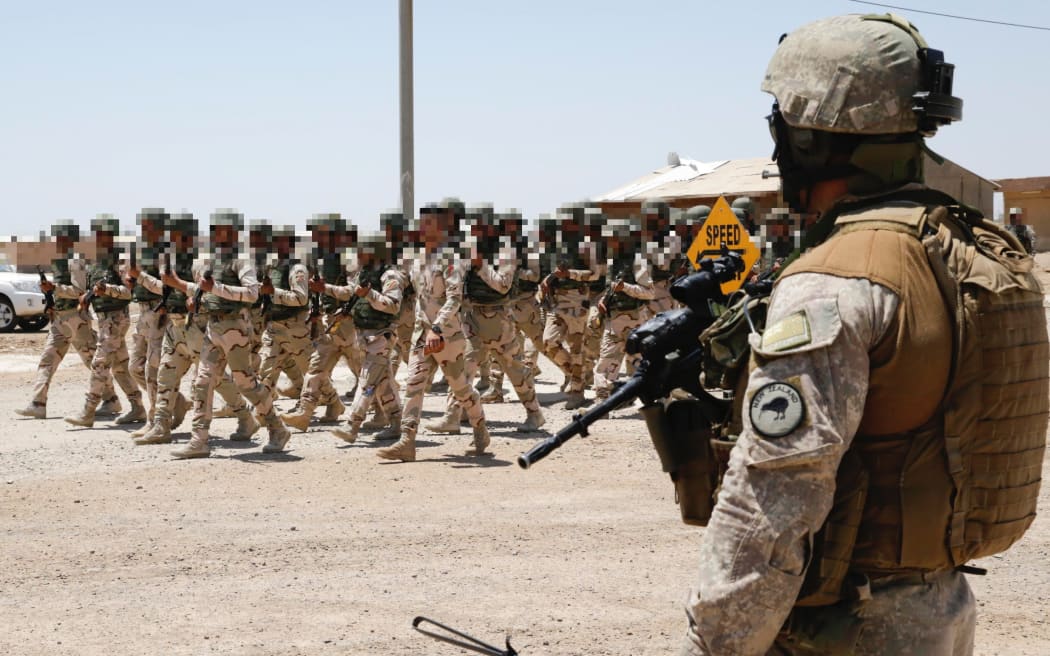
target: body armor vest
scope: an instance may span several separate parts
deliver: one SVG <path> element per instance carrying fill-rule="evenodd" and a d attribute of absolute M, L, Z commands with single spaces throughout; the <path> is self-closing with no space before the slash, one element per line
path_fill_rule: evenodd
<path fill-rule="evenodd" d="M 385 312 L 375 308 L 368 302 L 367 298 L 359 297 L 354 303 L 351 313 L 355 326 L 362 329 L 375 330 L 386 328 L 398 319 L 399 315 Z M 388 268 L 386 265 L 378 269 L 362 270 L 358 275 L 358 285 L 370 284 L 371 289 L 382 290 L 382 277 Z"/>
<path fill-rule="evenodd" d="M 476 267 L 471 267 L 466 276 L 464 288 L 464 296 L 476 305 L 497 305 L 505 303 L 510 296 L 510 290 L 506 293 L 501 294 L 486 283 L 477 272 Z"/>
<path fill-rule="evenodd" d="M 62 258 L 58 258 L 52 261 L 52 267 L 55 285 L 72 285 L 72 279 L 69 267 L 68 259 Z M 75 299 L 63 298 L 56 297 L 54 307 L 56 311 L 68 310 L 77 308 L 79 302 Z"/>
<path fill-rule="evenodd" d="M 89 269 L 88 280 L 89 288 L 101 280 L 108 285 L 124 285 L 114 263 L 102 261 L 93 265 Z M 105 295 L 93 297 L 91 304 L 93 309 L 97 312 L 107 312 L 125 309 L 130 304 L 130 300 L 120 299 Z"/>
<path fill-rule="evenodd" d="M 338 254 L 329 254 L 324 257 L 321 266 L 321 274 L 327 284 L 338 286 L 346 286 L 348 281 L 346 269 L 341 259 Z M 332 313 L 336 311 L 342 303 L 339 300 L 326 294 L 322 294 L 321 301 L 323 311 L 327 313 Z"/>
<path fill-rule="evenodd" d="M 608 298 L 606 307 L 610 312 L 622 312 L 635 310 L 649 303 L 621 291 L 612 293 Z M 612 279 L 609 289 L 619 279 L 628 284 L 636 284 L 632 259 L 627 260 L 623 259 L 614 261 L 610 274 Z"/>
<path fill-rule="evenodd" d="M 1042 293 L 1018 242 L 1000 227 L 961 207 L 897 203 L 863 207 L 837 216 L 835 234 L 787 268 L 782 277 L 807 272 L 868 279 L 894 291 L 900 300 L 894 325 L 872 351 L 869 390 L 860 427 L 839 468 L 832 511 L 813 542 L 813 557 L 796 605 L 815 606 L 835 603 L 845 596 L 844 584 L 850 571 L 874 578 L 906 572 L 946 570 L 1006 550 L 1025 533 L 1035 516 L 1046 438 L 1050 388 L 1047 369 L 1048 345 Z M 738 391 L 730 430 L 740 431 L 739 407 L 747 377 L 736 364 L 747 350 L 728 328 L 732 309 L 700 338 L 706 350 L 705 377 Z M 913 196 L 918 202 L 943 203 L 948 197 L 925 189 Z M 752 300 L 752 320 L 765 318 L 762 302 Z M 730 377 L 742 372 L 735 385 Z"/>
<path fill-rule="evenodd" d="M 561 290 L 581 289 L 588 288 L 591 283 L 582 281 L 577 281 L 570 278 L 564 278 L 557 281 L 556 289 Z M 567 261 L 568 269 L 575 269 L 580 270 L 589 268 L 585 264 L 582 256 L 578 253 L 573 253 L 561 261 Z M 604 283 L 601 288 L 604 289 Z"/>
<path fill-rule="evenodd" d="M 248 307 L 250 304 L 226 299 L 212 293 L 203 293 L 202 298 L 202 304 L 203 310 L 209 313 L 218 313 L 222 314 L 236 312 L 243 308 Z M 223 265 L 221 269 L 214 275 L 216 281 L 224 285 L 240 286 L 240 277 L 234 266 L 235 260 L 231 259 Z"/>
<path fill-rule="evenodd" d="M 191 253 L 176 253 L 174 257 L 173 269 L 177 277 L 183 280 L 192 280 L 193 275 L 192 271 L 193 257 Z M 171 314 L 185 314 L 187 311 L 187 295 L 176 288 L 171 288 L 169 294 L 166 304 L 167 311 Z"/>
<path fill-rule="evenodd" d="M 283 290 L 290 290 L 290 276 L 292 265 L 291 261 L 277 264 L 271 267 L 269 271 L 269 276 L 274 287 Z M 269 318 L 274 321 L 284 321 L 297 316 L 305 310 L 305 306 L 292 306 L 284 305 L 274 302 L 271 306 L 269 314 Z"/>
<path fill-rule="evenodd" d="M 665 269 L 659 267 L 654 264 L 650 263 L 650 267 L 652 279 L 655 282 L 664 282 L 670 280 L 673 276 L 673 272 L 671 268 Z"/>
<path fill-rule="evenodd" d="M 139 283 L 136 284 L 132 291 L 132 297 L 135 302 L 157 302 L 162 296 L 152 292 Z M 160 268 L 156 266 L 150 266 L 148 267 L 142 267 L 142 270 L 155 278 L 160 279 Z"/>

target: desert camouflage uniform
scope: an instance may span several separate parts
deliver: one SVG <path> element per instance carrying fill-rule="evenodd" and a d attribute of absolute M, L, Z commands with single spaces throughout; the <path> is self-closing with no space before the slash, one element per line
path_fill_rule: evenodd
<path fill-rule="evenodd" d="M 606 398 L 612 390 L 619 373 L 624 357 L 627 338 L 632 331 L 651 317 L 648 305 L 654 295 L 649 262 L 638 253 L 629 264 L 634 273 L 626 278 L 621 292 L 613 295 L 609 301 L 608 314 L 605 318 L 600 347 L 600 355 L 594 370 L 595 391 L 598 398 Z M 610 285 L 619 277 L 619 270 L 626 264 L 609 261 Z M 638 353 L 628 357 L 628 374 L 632 372 L 642 356 Z M 640 306 L 632 309 L 617 309 L 621 299 L 627 303 Z"/>
<path fill-rule="evenodd" d="M 582 395 L 585 386 L 583 343 L 591 297 L 590 283 L 601 278 L 600 267 L 594 266 L 590 268 L 570 268 L 568 278 L 557 281 L 554 290 L 554 309 L 547 312 L 547 319 L 543 335 L 544 354 L 561 369 L 568 372 L 568 393 Z"/>
<path fill-rule="evenodd" d="M 797 599 L 810 556 L 811 540 L 824 523 L 832 504 L 839 464 L 861 422 L 868 390 L 869 353 L 893 324 L 899 300 L 895 293 L 868 280 L 841 278 L 825 274 L 799 273 L 779 284 L 769 309 L 768 327 L 818 301 L 836 312 L 808 312 L 812 338 L 802 345 L 773 352 L 762 352 L 763 360 L 750 374 L 745 399 L 751 399 L 765 384 L 792 380 L 804 402 L 805 421 L 791 433 L 777 439 L 763 438 L 753 430 L 748 412 L 743 413 L 744 429 L 733 450 L 714 511 L 700 543 L 700 577 L 687 606 L 691 626 L 681 654 L 924 654 L 940 655 L 973 653 L 975 602 L 963 574 L 951 571 L 931 576 L 925 585 L 902 582 L 872 588 L 872 600 L 799 610 L 795 620 L 815 625 L 824 635 L 858 622 L 862 638 L 857 644 L 821 651 L 783 642 L 777 635 Z M 751 335 L 752 349 L 761 350 L 761 336 Z"/>
<path fill-rule="evenodd" d="M 238 258 L 221 263 L 221 270 L 204 261 L 196 270 L 212 268 L 214 279 L 214 289 L 202 295 L 202 307 L 196 310 L 207 317 L 197 374 L 192 391 L 194 440 L 206 444 L 212 416 L 213 392 L 222 379 L 228 364 L 233 381 L 243 398 L 249 402 L 255 415 L 270 431 L 271 441 L 266 450 L 270 450 L 275 434 L 283 436 L 278 442 L 276 450 L 283 448 L 286 437 L 286 430 L 273 408 L 274 391 L 260 380 L 252 364 L 252 329 L 249 316 L 249 306 L 257 300 L 259 285 L 253 265 L 247 260 Z M 188 285 L 187 294 L 192 297 L 196 292 L 199 279 Z"/>
<path fill-rule="evenodd" d="M 407 364 L 409 360 L 412 346 L 412 336 L 415 330 L 416 314 L 416 294 L 415 289 L 411 282 L 411 271 L 413 263 L 412 255 L 406 250 L 398 267 L 403 276 L 407 286 L 404 291 L 397 321 L 395 339 L 391 349 L 392 376 L 396 376 L 397 371 L 402 363 Z"/>
<path fill-rule="evenodd" d="M 160 287 L 148 287 L 142 283 L 141 278 L 145 275 L 150 275 L 152 280 L 157 280 L 160 274 L 157 265 L 140 269 L 140 278 L 132 292 L 132 296 L 136 303 L 139 313 L 131 339 L 129 370 L 132 377 L 140 388 L 146 391 L 149 402 L 149 418 L 151 422 L 155 411 L 157 391 L 157 378 L 159 369 L 164 332 L 162 314 L 153 310 L 161 298 Z"/>
<path fill-rule="evenodd" d="M 402 435 L 410 434 L 414 438 L 418 428 L 423 402 L 423 396 L 439 366 L 443 371 L 453 395 L 462 410 L 466 412 L 470 425 L 476 429 L 485 425 L 485 417 L 478 395 L 467 378 L 465 351 L 468 345 L 460 317 L 465 269 L 452 255 L 429 254 L 415 263 L 412 272 L 412 283 L 417 292 L 416 331 L 413 341 L 414 345 L 409 362 L 409 374 L 402 416 Z M 445 344 L 440 352 L 424 355 L 423 343 L 426 332 L 432 326 L 439 326 Z"/>
<path fill-rule="evenodd" d="M 77 299 L 86 291 L 87 271 L 84 260 L 70 258 L 53 261 L 56 304 L 50 320 L 49 332 L 34 380 L 32 404 L 46 407 L 50 383 L 56 370 L 67 353 L 71 344 L 84 364 L 90 371 L 98 339 L 88 312 L 80 312 L 77 308 Z M 102 399 L 112 399 L 115 395 L 111 380 L 103 392 Z"/>
<path fill-rule="evenodd" d="M 98 342 L 92 362 L 92 373 L 84 406 L 86 414 L 92 416 L 99 402 L 112 388 L 112 381 L 116 380 L 131 404 L 141 404 L 141 391 L 129 373 L 129 356 L 125 339 L 130 326 L 128 307 L 132 292 L 124 285 L 115 260 L 109 256 L 89 268 L 87 285 L 89 290 L 97 281 L 105 281 L 105 295 L 95 297 L 91 303 L 98 320 Z"/>
<path fill-rule="evenodd" d="M 651 314 L 655 315 L 675 308 L 679 304 L 670 296 L 670 288 L 679 266 L 683 261 L 679 254 L 683 251 L 682 241 L 676 233 L 671 232 L 659 243 L 647 245 L 648 256 L 654 293 L 653 297 L 649 304 Z"/>
<path fill-rule="evenodd" d="M 523 355 L 522 360 L 529 368 L 534 381 L 538 370 L 538 356 L 542 345 L 544 324 L 540 307 L 536 297 L 540 276 L 537 262 L 533 262 L 530 266 L 519 267 L 509 307 L 516 330 L 516 340 Z M 494 390 L 502 390 L 504 373 L 498 360 L 494 355 L 490 359 L 491 368 L 490 385 Z"/>
<path fill-rule="evenodd" d="M 308 271 L 305 265 L 297 263 L 280 263 L 270 269 L 270 277 L 274 287 L 270 317 L 262 334 L 260 356 L 260 380 L 272 389 L 276 389 L 278 377 L 283 370 L 295 386 L 302 390 L 303 374 L 307 369 L 312 349 L 310 338 L 310 327 L 306 320 L 309 294 L 308 285 Z"/>
<path fill-rule="evenodd" d="M 396 267 L 386 267 L 381 274 L 377 271 L 362 271 L 361 279 L 378 278 L 379 290 L 373 283 L 366 296 L 357 298 L 351 314 L 356 327 L 356 336 L 359 352 L 363 355 L 357 388 L 351 405 L 349 423 L 353 432 L 363 423 L 370 405 L 374 402 L 392 425 L 399 426 L 401 418 L 400 397 L 397 386 L 393 381 L 390 351 L 396 339 L 396 329 L 399 322 L 403 291 L 408 284 L 407 277 Z M 338 300 L 345 302 L 353 298 L 357 284 L 333 289 Z M 389 325 L 379 326 L 369 323 L 369 319 L 383 319 L 382 315 L 389 315 Z"/>
<path fill-rule="evenodd" d="M 512 250 L 502 249 L 496 266 L 484 261 L 481 266 L 470 266 L 464 270 L 465 294 L 468 298 L 463 301 L 463 328 L 467 341 L 466 353 L 468 381 L 472 381 L 477 372 L 479 363 L 495 358 L 508 377 L 526 411 L 530 413 L 539 411 L 532 370 L 522 361 L 521 347 L 517 329 L 510 311 L 509 296 L 486 304 L 483 297 L 471 297 L 475 288 L 487 287 L 491 297 L 509 294 L 514 281 L 516 265 Z M 449 403 L 451 407 L 458 404 L 450 394 Z"/>

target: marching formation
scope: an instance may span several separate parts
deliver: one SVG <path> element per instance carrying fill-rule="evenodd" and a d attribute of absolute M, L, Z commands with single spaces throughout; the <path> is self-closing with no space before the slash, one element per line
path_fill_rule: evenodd
<path fill-rule="evenodd" d="M 708 208 L 702 206 L 683 213 L 658 200 L 644 203 L 638 216 L 608 217 L 596 205 L 569 204 L 528 231 L 520 214 L 448 200 L 421 208 L 418 220 L 409 221 L 399 212 L 382 213 L 379 232 L 365 233 L 337 214 L 316 214 L 308 223 L 308 239 L 290 227 L 250 222 L 231 209 L 214 212 L 205 237 L 193 215 L 146 208 L 138 216 L 138 241 L 121 247 L 117 219 L 103 215 L 90 222 L 95 254 L 86 258 L 77 251 L 80 229 L 73 223 L 55 224 L 52 234 L 56 248 L 52 280 L 41 280 L 52 322 L 31 398 L 20 416 L 45 418 L 50 380 L 71 344 L 91 373 L 81 409 L 64 419 L 74 426 L 91 427 L 104 416 L 119 424 L 142 424 L 132 435 L 137 445 L 170 444 L 189 415 L 189 440 L 171 453 L 177 458 L 208 457 L 214 393 L 223 398 L 222 414 L 238 419 L 232 441 L 248 441 L 265 426 L 267 454 L 285 450 L 293 431 L 306 432 L 312 422 L 330 425 L 333 436 L 352 444 L 365 431 L 392 444 L 376 452 L 381 459 L 414 461 L 418 430 L 459 435 L 466 420 L 474 436 L 470 454 L 482 455 L 490 443 L 483 404 L 505 402 L 507 378 L 525 412 L 517 432 L 539 432 L 546 422 L 534 388 L 539 354 L 548 357 L 564 374 L 565 409 L 584 407 L 588 387 L 602 400 L 613 390 L 623 366 L 632 374 L 637 357 L 625 355 L 626 336 L 649 318 L 676 305 L 669 293 L 670 282 L 692 270 L 686 251 Z M 440 369 L 449 398 L 443 417 L 420 426 L 423 397 Z M 344 359 L 356 379 L 348 410 L 332 380 L 333 369 Z M 734 201 L 734 212 L 748 226 L 753 208 L 747 198 Z M 273 403 L 278 394 L 298 400 L 291 412 L 279 413 Z M 403 391 L 394 379 L 401 364 L 409 368 Z M 189 399 L 180 390 L 182 380 L 192 369 Z"/>

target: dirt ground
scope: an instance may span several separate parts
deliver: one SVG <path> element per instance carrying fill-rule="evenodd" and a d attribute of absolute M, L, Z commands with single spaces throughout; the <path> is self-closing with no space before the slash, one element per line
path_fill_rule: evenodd
<path fill-rule="evenodd" d="M 683 525 L 640 418 L 633 410 L 623 410 L 526 472 L 514 464 L 515 457 L 539 440 L 513 432 L 525 412 L 517 402 L 485 406 L 493 432 L 492 458 L 464 457 L 471 436 L 423 435 L 417 463 L 379 462 L 370 440 L 346 446 L 317 425 L 293 437 L 288 454 L 262 455 L 259 435 L 251 445 L 218 440 L 209 460 L 172 461 L 168 446 L 135 447 L 123 429 L 102 421 L 93 429 L 72 429 L 60 419 L 82 403 L 87 371 L 71 354 L 53 383 L 47 421 L 23 420 L 13 413 L 26 402 L 44 335 L 0 335 L 0 417 L 7 418 L 0 449 L 0 654 L 134 655 L 139 654 L 451 654 L 467 652 L 431 641 L 410 629 L 413 616 L 427 615 L 498 644 L 507 633 L 521 654 L 595 654 L 638 655 L 675 653 L 686 623 L 682 604 L 697 568 L 696 549 L 702 530 Z M 1050 654 L 1050 519 L 1043 513 L 1023 541 L 1010 552 L 980 563 L 990 575 L 970 578 L 980 605 L 977 654 L 1039 655 Z M 568 422 L 552 365 L 547 363 L 538 388 L 552 431 Z M 428 395 L 424 414 L 437 417 L 444 397 Z M 235 420 L 215 420 L 213 435 L 231 434 Z M 1050 284 L 1050 256 L 1039 257 L 1044 283 Z M 1050 507 L 1050 486 L 1043 486 L 1042 508 Z"/>

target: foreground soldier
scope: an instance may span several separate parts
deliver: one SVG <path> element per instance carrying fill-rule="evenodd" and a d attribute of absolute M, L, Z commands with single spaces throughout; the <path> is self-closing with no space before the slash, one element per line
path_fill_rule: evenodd
<path fill-rule="evenodd" d="M 260 296 L 269 296 L 271 304 L 261 341 L 260 360 L 260 380 L 271 389 L 276 389 L 279 375 L 283 371 L 290 379 L 293 387 L 301 391 L 304 373 L 307 369 L 312 349 L 310 338 L 310 325 L 306 322 L 309 293 L 307 267 L 294 257 L 296 237 L 292 226 L 286 226 L 273 232 L 272 247 L 277 259 L 269 269 L 268 280 L 264 280 L 260 287 Z"/>
<path fill-rule="evenodd" d="M 976 603 L 963 573 L 969 560 L 1001 552 L 1022 536 L 1033 520 L 1048 427 L 1047 335 L 1041 292 L 1019 244 L 999 227 L 941 193 L 922 186 L 923 137 L 961 116 L 961 101 L 951 96 L 952 70 L 907 21 L 896 17 L 852 15 L 817 21 L 785 36 L 771 60 L 762 87 L 776 98 L 770 120 L 785 199 L 797 210 L 820 219 L 806 231 L 804 245 L 820 244 L 784 269 L 769 306 L 765 332 L 750 335 L 751 365 L 737 425 L 743 424 L 700 546 L 700 577 L 687 607 L 690 623 L 684 654 L 880 654 L 965 655 L 973 652 Z"/>
<path fill-rule="evenodd" d="M 459 314 L 463 291 L 462 266 L 456 262 L 455 249 L 448 244 L 448 235 L 457 233 L 462 204 L 447 201 L 442 208 L 424 208 L 421 212 L 421 223 L 424 252 L 412 269 L 412 282 L 417 294 L 417 324 L 420 328 L 411 354 L 402 421 L 400 441 L 391 446 L 377 451 L 377 457 L 391 460 L 414 461 L 416 453 L 415 440 L 422 408 L 424 393 L 438 367 L 442 369 L 456 400 L 466 413 L 474 432 L 474 454 L 482 455 L 491 441 L 478 395 L 467 379 L 465 353 L 466 343 Z"/>
<path fill-rule="evenodd" d="M 57 256 L 52 263 L 54 282 L 43 280 L 40 285 L 42 293 L 54 292 L 55 304 L 50 313 L 50 324 L 48 337 L 38 367 L 33 389 L 33 399 L 27 407 L 16 411 L 21 416 L 39 419 L 45 419 L 49 387 L 55 372 L 72 344 L 84 364 L 90 372 L 98 338 L 88 313 L 79 311 L 77 300 L 86 291 L 87 279 L 87 269 L 84 260 L 74 256 L 74 246 L 79 240 L 79 227 L 71 223 L 58 223 L 51 229 L 56 242 Z M 110 378 L 109 386 L 103 391 L 103 398 L 108 399 L 119 408 Z"/>
<path fill-rule="evenodd" d="M 129 366 L 129 371 L 141 390 L 145 390 L 149 403 L 145 425 L 138 431 L 132 433 L 132 437 L 139 437 L 147 432 L 156 405 L 157 381 L 164 331 L 163 322 L 164 318 L 160 291 L 153 292 L 141 283 L 141 273 L 149 273 L 155 280 L 160 278 L 161 250 L 170 217 L 163 209 L 142 209 L 137 218 L 141 232 L 141 249 L 140 262 L 133 263 L 129 261 L 125 284 L 131 285 L 132 298 L 138 308 L 138 318 L 132 333 Z M 133 415 L 117 418 L 116 423 L 131 423 L 144 418 Z"/>
<path fill-rule="evenodd" d="M 200 307 L 194 309 L 207 315 L 197 375 L 192 388 L 193 412 L 192 436 L 186 447 L 171 452 L 177 458 L 191 458 L 206 457 L 210 454 L 209 431 L 212 415 L 213 396 L 217 383 L 222 379 L 228 364 L 235 384 L 243 397 L 252 404 L 254 414 L 268 428 L 269 440 L 262 450 L 267 454 L 283 451 L 290 435 L 273 408 L 273 390 L 260 382 L 252 365 L 252 329 L 249 322 L 248 308 L 257 300 L 259 287 L 253 265 L 236 255 L 237 234 L 243 227 L 243 217 L 231 211 L 221 211 L 212 215 L 212 233 L 213 257 L 206 270 L 192 283 L 173 275 L 165 275 L 163 282 L 200 301 Z"/>
<path fill-rule="evenodd" d="M 78 426 L 93 427 L 98 403 L 112 386 L 112 379 L 116 380 L 128 398 L 130 409 L 122 418 L 145 416 L 141 392 L 130 374 L 128 366 L 129 356 L 125 340 L 130 324 L 128 309 L 132 294 L 125 285 L 118 267 L 117 252 L 114 246 L 114 239 L 119 232 L 119 225 L 116 219 L 103 215 L 91 221 L 95 239 L 96 261 L 88 270 L 87 290 L 79 300 L 83 313 L 89 304 L 98 318 L 98 342 L 92 362 L 92 373 L 84 405 L 79 413 L 65 418 L 65 422 Z"/>
<path fill-rule="evenodd" d="M 367 237 L 358 249 L 360 270 L 355 284 L 343 288 L 333 287 L 336 297 L 344 303 L 344 311 L 354 323 L 358 349 L 363 355 L 359 380 L 351 406 L 348 429 L 333 429 L 333 434 L 349 443 L 356 441 L 360 428 L 373 401 L 378 404 L 380 412 L 390 424 L 374 439 L 393 439 L 401 434 L 401 410 L 398 389 L 392 378 L 390 351 L 396 340 L 396 332 L 403 292 L 408 283 L 405 275 L 388 261 L 390 253 L 385 234 Z"/>

